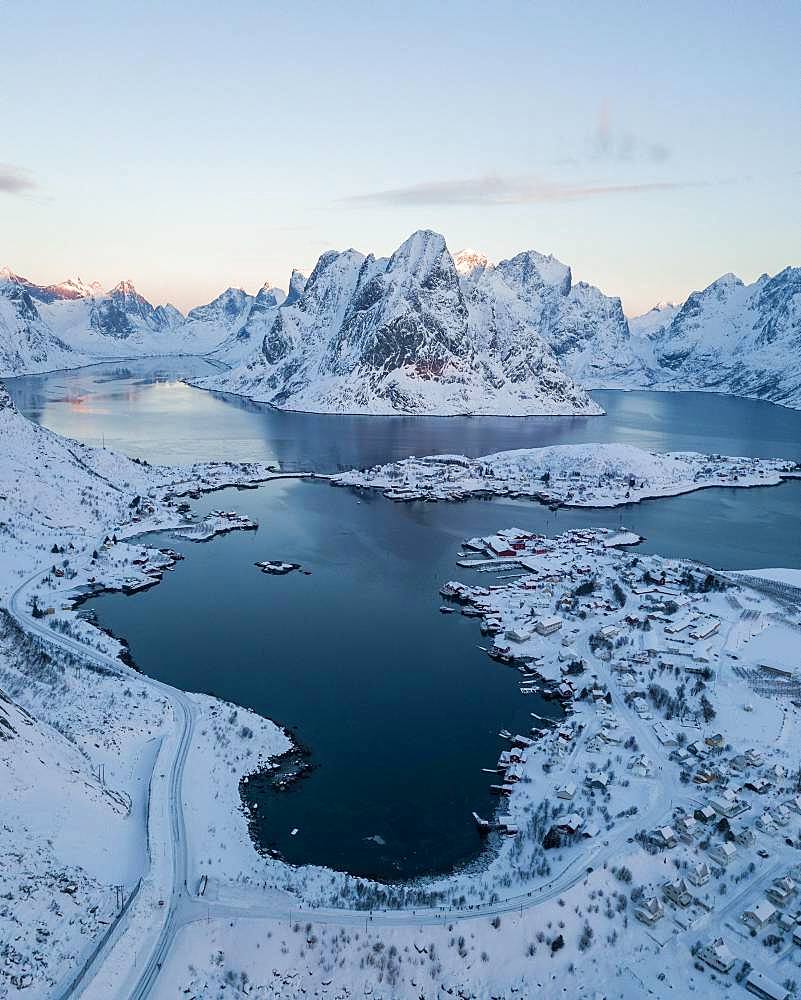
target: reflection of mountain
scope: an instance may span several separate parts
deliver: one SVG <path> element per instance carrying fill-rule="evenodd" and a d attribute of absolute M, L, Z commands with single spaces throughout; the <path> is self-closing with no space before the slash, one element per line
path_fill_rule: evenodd
<path fill-rule="evenodd" d="M 145 385 L 161 382 L 169 383 L 205 376 L 219 369 L 219 365 L 204 358 L 187 356 L 171 358 L 155 357 L 122 363 L 118 362 L 101 363 L 63 373 L 37 374 L 7 379 L 5 384 L 18 410 L 31 420 L 41 423 L 49 403 L 80 399 L 96 395 L 98 385 L 112 386 L 115 382 Z"/>

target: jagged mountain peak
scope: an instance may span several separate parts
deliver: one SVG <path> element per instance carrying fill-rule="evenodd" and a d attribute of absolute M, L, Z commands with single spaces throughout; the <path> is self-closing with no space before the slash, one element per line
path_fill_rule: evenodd
<path fill-rule="evenodd" d="M 260 307 L 266 306 L 269 307 L 275 307 L 283 303 L 286 297 L 283 289 L 273 285 L 267 280 L 262 286 L 256 296 L 256 304 Z"/>
<path fill-rule="evenodd" d="M 709 284 L 700 294 L 706 295 L 721 294 L 726 294 L 735 289 L 744 287 L 744 283 L 738 276 L 731 272 L 727 272 Z"/>
<path fill-rule="evenodd" d="M 572 285 L 572 273 L 570 267 L 564 264 L 551 254 L 545 255 L 533 250 L 527 250 L 519 253 L 510 259 L 501 261 L 496 268 L 503 274 L 515 282 L 518 286 L 537 289 L 552 288 L 564 296 L 570 292 Z"/>
<path fill-rule="evenodd" d="M 99 282 L 84 282 L 79 276 L 74 278 L 69 278 L 61 282 L 52 285 L 46 286 L 45 290 L 52 292 L 58 297 L 68 299 L 90 298 L 104 294 L 102 286 Z"/>
<path fill-rule="evenodd" d="M 458 273 L 463 277 L 477 277 L 491 264 L 487 256 L 480 252 L 469 248 L 465 248 L 457 252 L 453 255 L 454 264 Z"/>
<path fill-rule="evenodd" d="M 111 295 L 134 296 L 139 296 L 133 282 L 129 279 L 123 279 L 116 284 L 113 288 L 109 289 L 108 294 Z"/>
<path fill-rule="evenodd" d="M 444 265 L 455 272 L 455 268 L 443 235 L 430 230 L 418 230 L 405 240 L 391 256 L 387 265 L 387 273 L 404 270 L 413 275 L 424 274 Z"/>
<path fill-rule="evenodd" d="M 289 287 L 286 298 L 283 304 L 287 306 L 294 304 L 302 295 L 306 285 L 307 278 L 299 269 L 293 269 L 290 278 Z"/>

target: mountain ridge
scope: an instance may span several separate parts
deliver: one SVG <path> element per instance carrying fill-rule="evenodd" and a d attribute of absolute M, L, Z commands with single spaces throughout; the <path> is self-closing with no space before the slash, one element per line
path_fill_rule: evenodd
<path fill-rule="evenodd" d="M 374 413 L 419 412 L 590 412 L 583 388 L 645 388 L 729 392 L 800 408 L 801 394 L 801 269 L 790 267 L 747 284 L 729 271 L 677 304 L 661 303 L 639 317 L 625 317 L 620 299 L 572 277 L 572 269 L 552 255 L 529 249 L 497 263 L 475 249 L 450 253 L 442 235 L 420 229 L 387 258 L 352 250 L 324 252 L 308 277 L 294 269 L 286 293 L 268 282 L 254 295 L 232 287 L 184 314 L 168 303 L 154 306 L 126 279 L 107 291 L 78 277 L 43 286 L 4 267 L 0 272 L 0 375 L 26 374 L 130 357 L 199 354 L 224 362 L 232 371 L 207 379 L 208 385 L 287 407 Z M 446 386 L 438 399 L 435 384 Z"/>

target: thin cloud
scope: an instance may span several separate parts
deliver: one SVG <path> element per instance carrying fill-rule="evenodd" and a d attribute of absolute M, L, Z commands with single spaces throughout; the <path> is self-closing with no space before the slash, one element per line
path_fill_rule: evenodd
<path fill-rule="evenodd" d="M 703 185 L 703 182 L 653 182 L 613 184 L 569 183 L 556 182 L 534 177 L 507 177 L 491 175 L 485 177 L 428 182 L 376 192 L 354 195 L 344 200 L 355 205 L 416 206 L 471 205 L 511 205 L 568 202 L 607 196 L 672 190 Z"/>
<path fill-rule="evenodd" d="M 588 141 L 591 160 L 642 161 L 654 163 L 663 163 L 671 157 L 671 150 L 664 142 L 648 139 L 617 129 L 612 124 L 608 106 L 602 106 L 599 116 L 598 125 Z"/>
<path fill-rule="evenodd" d="M 37 185 L 30 171 L 8 164 L 0 163 L 0 192 L 15 195 L 19 195 L 36 189 Z"/>

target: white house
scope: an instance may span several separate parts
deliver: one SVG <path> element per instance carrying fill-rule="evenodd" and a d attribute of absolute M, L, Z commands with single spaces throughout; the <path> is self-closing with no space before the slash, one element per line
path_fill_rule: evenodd
<path fill-rule="evenodd" d="M 786 877 L 776 880 L 766 891 L 766 895 L 772 904 L 779 905 L 784 905 L 789 902 L 795 893 L 796 889 L 795 883 L 792 878 Z"/>
<path fill-rule="evenodd" d="M 777 912 L 774 906 L 768 900 L 760 900 L 741 914 L 741 920 L 751 928 L 758 931 L 764 928 L 769 923 L 774 920 Z"/>
<path fill-rule="evenodd" d="M 720 972 L 725 973 L 729 972 L 736 962 L 735 957 L 722 938 L 718 937 L 703 947 L 699 953 L 700 958 L 714 969 Z"/>
<path fill-rule="evenodd" d="M 660 900 L 656 897 L 652 897 L 643 901 L 635 910 L 635 917 L 647 925 L 653 925 L 661 919 L 664 914 L 664 907 Z"/>
<path fill-rule="evenodd" d="M 657 738 L 663 746 L 672 747 L 677 747 L 677 740 L 675 734 L 661 721 L 657 721 L 652 727 Z"/>
<path fill-rule="evenodd" d="M 545 636 L 552 634 L 561 628 L 563 623 L 561 618 L 556 617 L 547 617 L 539 620 L 536 626 L 536 630 L 540 635 Z"/>
<path fill-rule="evenodd" d="M 648 838 L 653 845 L 662 849 L 669 849 L 675 847 L 677 843 L 677 837 L 671 826 L 666 826 L 654 830 L 649 833 Z"/>
<path fill-rule="evenodd" d="M 633 774 L 638 777 L 650 777 L 653 773 L 653 764 L 649 757 L 645 754 L 639 754 L 630 762 L 629 766 Z"/>
<path fill-rule="evenodd" d="M 662 888 L 665 896 L 669 900 L 682 907 L 686 907 L 692 902 L 692 897 L 683 878 L 679 878 L 665 883 Z"/>
<path fill-rule="evenodd" d="M 577 790 L 576 783 L 570 782 L 563 785 L 558 788 L 556 794 L 558 798 L 570 801 L 574 798 Z"/>
<path fill-rule="evenodd" d="M 788 990 L 760 972 L 752 970 L 749 974 L 745 982 L 746 989 L 750 992 L 763 1000 L 789 1000 L 790 994 Z"/>
<path fill-rule="evenodd" d="M 691 883 L 699 887 L 708 883 L 711 877 L 711 871 L 707 862 L 700 862 L 695 864 L 689 873 L 688 877 Z"/>
<path fill-rule="evenodd" d="M 735 846 L 729 842 L 725 842 L 714 846 L 709 850 L 710 857 L 717 863 L 726 866 L 731 863 L 736 856 L 737 850 Z"/>

